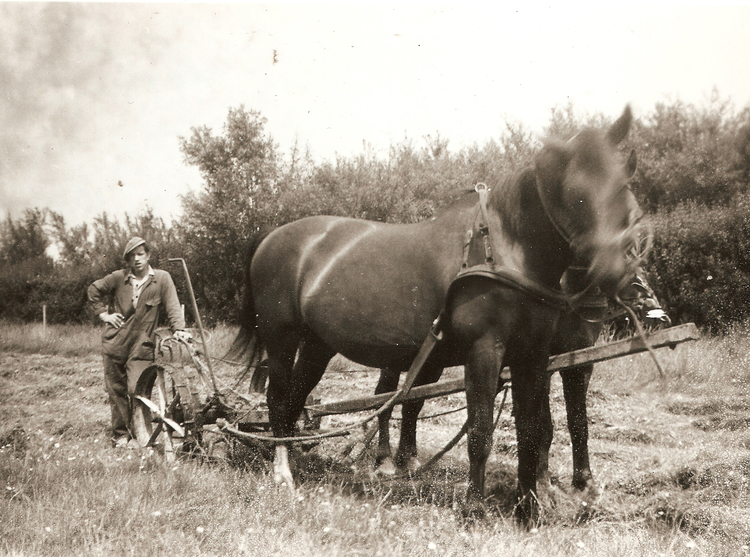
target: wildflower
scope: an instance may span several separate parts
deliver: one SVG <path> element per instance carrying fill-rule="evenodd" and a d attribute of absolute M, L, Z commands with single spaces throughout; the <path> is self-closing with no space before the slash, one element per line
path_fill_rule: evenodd
<path fill-rule="evenodd" d="M 434 542 L 430 542 L 428 545 L 428 549 L 433 551 L 437 549 L 437 545 Z"/>
<path fill-rule="evenodd" d="M 202 534 L 204 532 L 204 528 L 200 526 L 198 526 L 197 528 L 196 526 L 196 531 L 198 534 Z"/>

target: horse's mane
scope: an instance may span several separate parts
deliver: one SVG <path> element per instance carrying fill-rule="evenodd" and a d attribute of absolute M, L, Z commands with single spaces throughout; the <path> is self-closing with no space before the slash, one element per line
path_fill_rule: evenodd
<path fill-rule="evenodd" d="M 535 191 L 535 177 L 533 169 L 530 165 L 506 175 L 496 186 L 491 189 L 488 202 L 493 207 L 503 216 L 503 225 L 507 230 L 515 232 L 519 230 L 523 213 L 522 208 L 525 204 L 525 196 Z"/>
<path fill-rule="evenodd" d="M 435 213 L 432 218 L 436 218 L 440 216 L 448 210 L 455 207 L 460 204 L 465 204 L 474 203 L 474 200 L 471 194 L 476 194 L 474 187 L 468 188 L 457 188 L 446 191 L 434 197 L 438 202 L 440 207 Z"/>

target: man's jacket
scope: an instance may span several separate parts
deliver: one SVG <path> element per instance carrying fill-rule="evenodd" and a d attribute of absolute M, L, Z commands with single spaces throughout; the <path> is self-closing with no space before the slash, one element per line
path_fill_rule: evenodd
<path fill-rule="evenodd" d="M 155 350 L 155 331 L 158 326 L 160 305 L 164 307 L 172 331 L 183 329 L 185 325 L 175 286 L 169 273 L 162 270 L 154 269 L 154 276 L 150 276 L 143 288 L 135 309 L 132 302 L 133 291 L 128 269 L 116 271 L 90 285 L 88 292 L 88 298 L 96 316 L 105 312 L 122 314 L 126 321 L 119 330 L 106 322 L 102 337 L 103 353 L 121 362 L 131 359 L 140 360 L 153 360 Z"/>

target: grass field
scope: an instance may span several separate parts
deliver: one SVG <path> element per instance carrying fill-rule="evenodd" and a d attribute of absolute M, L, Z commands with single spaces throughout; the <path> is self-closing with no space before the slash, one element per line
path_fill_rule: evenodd
<path fill-rule="evenodd" d="M 543 525 L 528 533 L 513 522 L 511 504 L 515 482 L 515 437 L 507 403 L 494 438 L 495 451 L 489 466 L 492 511 L 483 519 L 467 524 L 458 510 L 468 481 L 465 441 L 452 450 L 423 479 L 394 481 L 370 477 L 364 465 L 356 474 L 341 464 L 337 455 L 345 439 L 326 441 L 306 456 L 297 472 L 301 480 L 295 497 L 276 485 L 262 465 L 241 460 L 239 449 L 231 459 L 212 462 L 185 459 L 169 465 L 157 451 L 122 451 L 108 447 L 109 412 L 104 391 L 97 330 L 87 327 L 20 326 L 0 323 L 0 508 L 0 554 L 38 556 L 71 555 L 384 555 L 623 555 L 750 555 L 750 336 L 748 329 L 656 351 L 668 375 L 661 379 L 648 355 L 627 357 L 597 365 L 589 394 L 592 467 L 601 492 L 596 499 L 582 500 L 569 488 L 572 464 L 559 379 L 553 381 L 554 442 L 551 455 L 552 484 L 539 489 L 544 511 Z M 338 360 L 316 391 L 324 401 L 372 393 L 378 376 L 369 371 Z M 462 426 L 464 411 L 419 423 L 420 459 L 436 453 Z M 462 406 L 463 394 L 427 402 L 423 415 Z M 212 331 L 212 353 L 222 354 L 233 334 L 230 329 Z M 333 427 L 357 416 L 330 418 L 327 427 Z M 236 373 L 228 367 L 219 373 Z"/>

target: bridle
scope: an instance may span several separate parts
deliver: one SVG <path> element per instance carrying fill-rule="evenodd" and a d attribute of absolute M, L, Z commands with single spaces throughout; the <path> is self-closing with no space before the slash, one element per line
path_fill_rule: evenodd
<path fill-rule="evenodd" d="M 561 300 L 574 311 L 582 306 L 586 300 L 601 296 L 593 292 L 598 287 L 591 281 L 582 290 L 574 293 L 565 292 L 561 289 L 551 289 L 508 268 L 496 265 L 492 256 L 487 201 L 489 188 L 484 182 L 478 182 L 474 189 L 479 195 L 479 210 L 481 217 L 478 227 L 479 233 L 483 238 L 485 257 L 484 264 L 468 267 L 468 250 L 473 234 L 473 227 L 468 230 L 464 250 L 464 257 L 461 270 L 457 278 L 470 274 L 478 274 L 491 275 L 501 281 L 533 295 L 547 304 L 560 305 Z M 646 256 L 652 246 L 653 234 L 650 224 L 644 223 L 642 214 L 635 219 L 631 213 L 629 226 L 619 235 L 633 239 L 633 243 L 627 254 L 629 268 L 635 269 Z M 555 230 L 570 248 L 574 241 L 574 235 L 565 229 L 555 216 L 540 188 L 539 181 L 536 180 L 537 193 L 541 202 L 545 215 Z M 589 272 L 590 266 L 571 265 L 568 269 Z M 645 245 L 638 231 L 646 227 Z"/>

